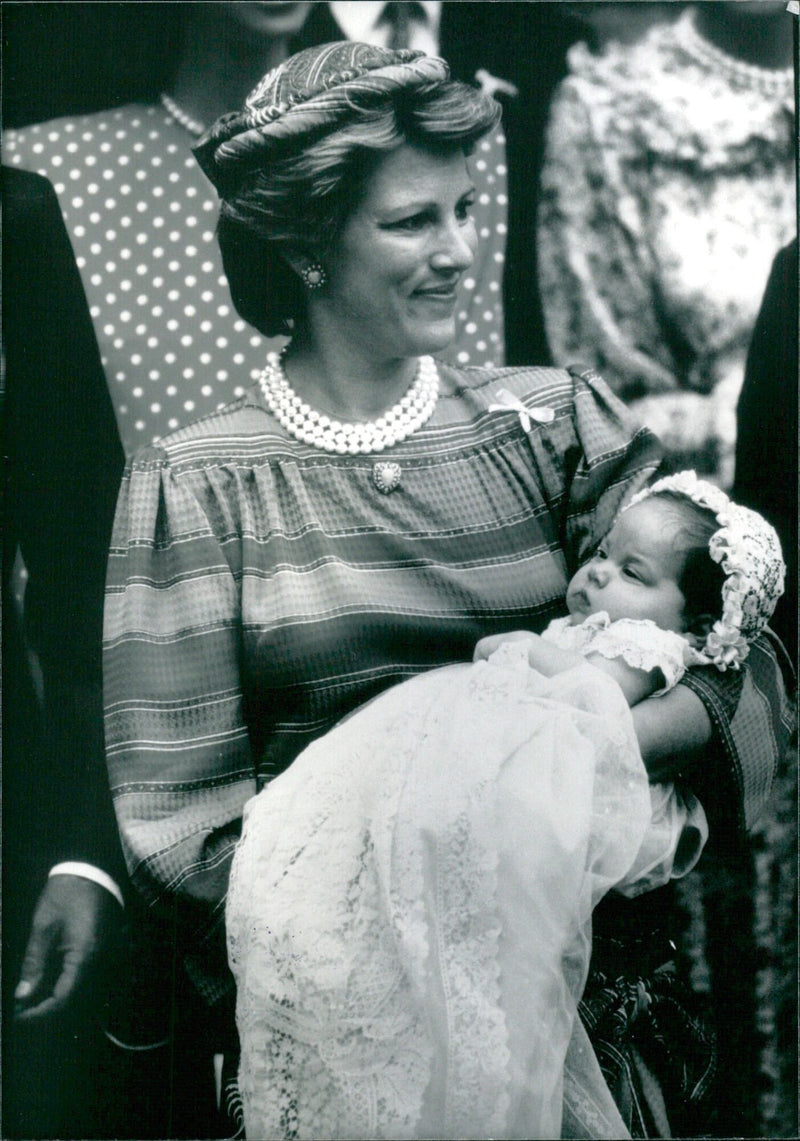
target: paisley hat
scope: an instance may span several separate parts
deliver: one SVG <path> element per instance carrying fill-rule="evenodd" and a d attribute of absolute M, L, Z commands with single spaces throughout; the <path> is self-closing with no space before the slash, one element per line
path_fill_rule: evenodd
<path fill-rule="evenodd" d="M 292 56 L 262 78 L 246 100 L 242 110 L 222 115 L 193 148 L 196 159 L 223 199 L 233 194 L 247 174 L 262 167 L 275 155 L 286 148 L 302 146 L 304 138 L 326 133 L 395 92 L 434 86 L 449 79 L 449 67 L 443 60 L 410 49 L 392 50 L 361 43 L 345 41 L 308 48 Z"/>

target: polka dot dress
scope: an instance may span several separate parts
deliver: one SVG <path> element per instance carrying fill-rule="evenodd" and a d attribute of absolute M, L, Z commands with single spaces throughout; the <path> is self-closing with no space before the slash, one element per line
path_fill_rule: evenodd
<path fill-rule="evenodd" d="M 260 374 L 268 351 L 283 342 L 266 340 L 237 316 L 232 304 L 215 236 L 219 199 L 189 150 L 195 138 L 160 105 L 132 105 L 78 118 L 56 120 L 5 134 L 5 162 L 36 171 L 50 179 L 58 195 L 84 285 L 124 447 L 128 454 L 238 396 Z M 503 364 L 501 288 L 506 226 L 505 144 L 500 133 L 479 143 L 471 162 L 477 193 L 474 216 L 481 246 L 473 266 L 461 284 L 456 344 L 444 356 L 463 364 Z"/>
<path fill-rule="evenodd" d="M 479 142 L 470 163 L 470 171 L 476 190 L 475 202 L 472 211 L 478 237 L 478 247 L 474 263 L 461 282 L 455 342 L 450 352 L 442 354 L 456 363 L 490 367 L 504 365 L 502 286 L 507 226 L 507 172 L 505 162 L 505 139 L 501 132 L 496 131 Z"/>

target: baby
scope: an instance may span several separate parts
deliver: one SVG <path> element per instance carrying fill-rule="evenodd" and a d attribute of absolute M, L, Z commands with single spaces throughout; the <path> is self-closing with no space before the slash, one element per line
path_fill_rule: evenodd
<path fill-rule="evenodd" d="M 566 599 L 569 617 L 553 620 L 541 636 L 522 631 L 485 638 L 476 647 L 474 660 L 487 659 L 508 641 L 525 643 L 529 665 L 549 678 L 586 660 L 616 680 L 631 707 L 648 697 L 663 695 L 677 684 L 688 666 L 709 665 L 721 669 L 738 668 L 748 655 L 749 643 L 767 622 L 783 589 L 784 569 L 776 533 L 758 514 L 733 504 L 718 488 L 697 478 L 694 472 L 684 472 L 660 480 L 633 498 L 594 553 L 569 582 Z M 640 878 L 617 887 L 624 894 L 632 896 L 687 873 L 697 862 L 708 834 L 705 814 L 695 798 L 668 785 L 652 785 L 653 820 L 639 856 Z M 661 864 L 645 870 L 645 846 L 662 855 Z M 669 875 L 662 879 L 666 861 L 672 863 Z"/>
<path fill-rule="evenodd" d="M 689 665 L 713 665 L 720 669 L 738 668 L 748 655 L 749 644 L 768 621 L 783 590 L 784 568 L 776 533 L 757 513 L 733 504 L 717 487 L 697 479 L 694 472 L 683 472 L 660 480 L 631 500 L 593 556 L 573 577 L 566 592 L 568 618 L 553 621 L 541 637 L 524 631 L 482 639 L 476 648 L 475 659 L 485 658 L 507 639 L 528 641 L 530 663 L 548 674 L 575 664 L 575 658 L 545 649 L 541 641 L 583 654 L 618 681 L 631 706 L 661 687 L 671 688 Z M 642 646 L 639 658 L 633 649 L 610 651 L 615 633 Z M 645 661 L 661 652 L 667 655 L 661 679 Z"/>
<path fill-rule="evenodd" d="M 708 835 L 703 809 L 693 797 L 665 784 L 649 787 L 629 707 L 675 686 L 687 667 L 738 668 L 782 592 L 783 563 L 773 528 L 688 472 L 659 481 L 631 499 L 592 559 L 573 576 L 567 591 L 568 616 L 552 622 L 541 636 L 525 632 L 483 639 L 472 663 L 430 671 L 388 690 L 303 751 L 291 767 L 249 803 L 232 873 L 226 914 L 242 1051 L 240 1081 L 248 1137 L 623 1137 L 625 1131 L 577 1013 L 591 952 L 591 912 L 611 888 L 637 895 L 691 869 Z"/>

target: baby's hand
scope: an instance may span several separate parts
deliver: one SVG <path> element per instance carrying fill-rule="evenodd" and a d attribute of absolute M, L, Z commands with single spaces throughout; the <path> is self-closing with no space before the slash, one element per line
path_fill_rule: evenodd
<path fill-rule="evenodd" d="M 505 634 L 491 636 L 481 639 L 476 645 L 472 661 L 485 660 L 504 643 L 515 642 L 525 642 L 527 646 L 527 654 L 529 665 L 545 676 L 550 677 L 583 664 L 585 660 L 582 655 L 574 651 L 564 649 L 545 640 L 538 634 L 528 631 L 516 631 Z"/>
<path fill-rule="evenodd" d="M 510 642 L 526 641 L 530 642 L 538 639 L 538 635 L 529 631 L 514 631 L 506 633 L 490 636 L 481 639 L 476 645 L 473 655 L 473 662 L 488 659 L 493 652 L 503 643 Z"/>

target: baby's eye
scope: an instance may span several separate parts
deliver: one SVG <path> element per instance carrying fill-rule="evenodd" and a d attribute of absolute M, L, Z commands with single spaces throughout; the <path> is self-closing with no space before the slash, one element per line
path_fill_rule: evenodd
<path fill-rule="evenodd" d="M 623 568 L 623 574 L 627 577 L 633 580 L 637 581 L 641 581 L 641 576 L 637 570 L 631 567 L 627 566 Z"/>
<path fill-rule="evenodd" d="M 605 549 L 601 545 L 596 551 L 593 557 L 597 559 L 605 559 L 608 557 Z"/>

